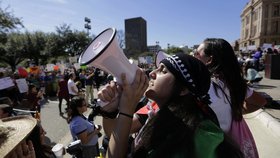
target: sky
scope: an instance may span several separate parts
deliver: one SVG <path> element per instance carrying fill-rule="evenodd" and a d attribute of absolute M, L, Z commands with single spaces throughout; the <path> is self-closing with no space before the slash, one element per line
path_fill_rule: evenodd
<path fill-rule="evenodd" d="M 17 17 L 21 18 L 25 28 L 20 31 L 32 31 L 55 32 L 56 27 L 65 24 L 71 25 L 71 29 L 75 29 L 81 31 L 86 31 L 84 27 L 85 22 L 83 18 L 87 17 L 91 19 L 91 28 L 90 33 L 96 35 L 100 33 L 104 30 L 110 27 L 125 31 L 124 20 L 130 18 L 141 17 L 145 19 L 147 23 L 147 45 L 156 45 L 157 40 L 162 48 L 166 48 L 168 43 L 172 46 L 187 46 L 191 47 L 201 43 L 205 38 L 210 37 L 223 38 L 231 43 L 240 38 L 241 20 L 240 15 L 246 4 L 250 0 L 136 0 L 49 0 L 0 0 L 3 3 L 0 3 L 1 8 L 9 7 L 8 10 L 12 12 Z"/>

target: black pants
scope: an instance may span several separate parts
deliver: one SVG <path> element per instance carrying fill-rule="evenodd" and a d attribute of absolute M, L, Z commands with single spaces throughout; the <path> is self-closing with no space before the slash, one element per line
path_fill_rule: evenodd
<path fill-rule="evenodd" d="M 99 147 L 98 142 L 96 145 L 92 146 L 82 146 L 82 152 L 83 158 L 96 158 L 94 157 L 99 156 Z"/>
<path fill-rule="evenodd" d="M 59 101 L 59 112 L 62 113 L 61 108 L 63 98 L 64 99 L 65 99 L 67 103 L 66 102 L 67 108 L 68 110 L 69 106 L 70 102 L 69 104 L 70 100 L 69 102 L 69 97 L 58 97 Z"/>

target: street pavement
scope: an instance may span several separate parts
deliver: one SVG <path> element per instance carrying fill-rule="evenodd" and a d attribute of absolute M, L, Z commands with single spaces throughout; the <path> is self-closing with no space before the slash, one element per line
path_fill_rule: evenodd
<path fill-rule="evenodd" d="M 251 130 L 256 142 L 259 153 L 259 158 L 278 158 L 280 154 L 280 121 L 280 105 L 270 105 L 250 114 L 244 115 L 244 117 Z M 72 138 L 69 130 L 69 126 L 66 120 L 66 113 L 63 118 L 59 115 L 58 106 L 58 100 L 55 98 L 50 98 L 46 104 L 42 107 L 41 112 L 41 116 L 42 124 L 46 131 L 47 140 L 51 145 L 55 145 L 56 143 L 60 143 L 66 146 L 72 141 Z M 273 100 L 279 103 L 280 101 L 280 80 L 276 80 L 264 78 L 255 89 L 255 90 L 264 94 L 266 98 L 268 98 L 269 102 Z M 98 116 L 94 120 L 95 124 L 102 124 L 102 119 Z M 70 158 L 71 156 L 67 153 L 63 158 Z M 85 115 L 89 114 L 91 110 L 89 107 Z M 64 100 L 62 107 L 63 110 L 66 106 Z M 99 142 L 100 146 L 102 140 L 100 137 Z M 264 71 L 260 73 L 264 76 Z M 96 89 L 95 91 L 95 98 L 96 96 Z M 104 134 L 103 130 L 100 132 Z"/>

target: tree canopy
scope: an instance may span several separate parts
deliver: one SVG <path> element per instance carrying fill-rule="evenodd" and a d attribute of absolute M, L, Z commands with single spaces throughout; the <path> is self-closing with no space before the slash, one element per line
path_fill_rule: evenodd
<path fill-rule="evenodd" d="M 0 43 L 5 43 L 7 39 L 7 33 L 14 29 L 18 28 L 19 27 L 24 27 L 20 18 L 14 16 L 12 12 L 10 10 L 9 12 L 9 7 L 7 7 L 4 9 L 2 9 L 1 2 L 0 0 Z"/>

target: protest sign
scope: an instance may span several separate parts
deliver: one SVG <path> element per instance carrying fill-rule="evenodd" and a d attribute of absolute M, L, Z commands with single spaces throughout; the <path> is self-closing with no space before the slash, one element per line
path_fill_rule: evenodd
<path fill-rule="evenodd" d="M 16 81 L 18 89 L 19 89 L 20 93 L 24 93 L 28 91 L 28 86 L 25 78 L 20 78 L 22 79 L 17 79 Z"/>
<path fill-rule="evenodd" d="M 5 78 L 1 78 L 0 81 L 0 90 L 8 88 L 14 86 L 13 80 L 9 77 L 3 77 Z"/>

